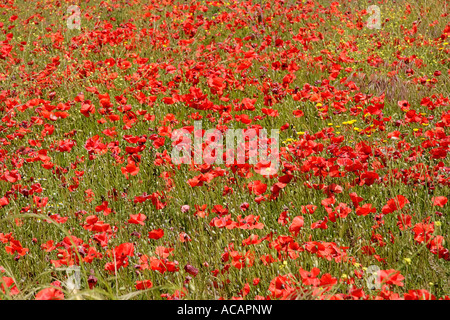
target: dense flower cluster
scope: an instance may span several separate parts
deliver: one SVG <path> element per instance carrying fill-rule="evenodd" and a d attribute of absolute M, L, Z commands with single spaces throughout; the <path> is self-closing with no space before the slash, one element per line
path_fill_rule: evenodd
<path fill-rule="evenodd" d="M 388 0 L 379 3 L 383 16 L 380 30 L 365 27 L 370 15 L 365 7 L 344 1 L 256 1 L 216 0 L 212 1 L 134 0 L 87 1 L 80 5 L 80 28 L 68 28 L 74 17 L 65 10 L 71 3 L 62 0 L 26 1 L 6 0 L 0 4 L 0 298 L 45 299 L 135 297 L 161 299 L 450 299 L 448 233 L 450 181 L 450 33 L 449 12 L 436 0 L 423 9 L 415 2 L 394 6 Z M 173 132 L 184 128 L 194 139 L 209 130 L 279 130 L 279 150 L 268 148 L 280 158 L 278 169 L 264 162 L 178 163 L 172 160 Z M 81 281 L 75 290 L 68 290 L 66 268 L 80 267 Z M 233 150 L 224 150 L 218 157 L 235 157 Z M 245 159 L 249 158 L 250 141 L 244 141 Z M 203 129 L 194 131 L 194 122 L 202 120 Z M 201 149 L 206 150 L 210 142 L 202 140 Z M 368 272 L 376 265 L 375 275 Z"/>

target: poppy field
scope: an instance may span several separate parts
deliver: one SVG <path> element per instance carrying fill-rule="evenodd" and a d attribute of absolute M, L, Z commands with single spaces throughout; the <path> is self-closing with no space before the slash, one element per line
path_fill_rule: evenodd
<path fill-rule="evenodd" d="M 131 300 L 305 299 L 310 300 L 450 300 L 450 160 L 450 2 L 438 0 L 360 0 L 144 0 L 2 0 L 0 10 L 0 300 L 120 299 Z M 234 148 L 211 146 L 230 131 L 247 134 Z M 271 161 L 250 157 L 263 143 Z"/>

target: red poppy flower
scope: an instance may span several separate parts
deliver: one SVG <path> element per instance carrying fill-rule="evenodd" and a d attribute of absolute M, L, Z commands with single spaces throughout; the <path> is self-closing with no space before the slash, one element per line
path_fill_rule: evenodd
<path fill-rule="evenodd" d="M 138 224 L 142 225 L 146 224 L 144 222 L 147 218 L 147 216 L 141 213 L 134 215 L 130 215 L 130 219 L 128 221 L 129 223 L 134 224 Z"/>
<path fill-rule="evenodd" d="M 432 200 L 434 206 L 444 207 L 444 206 L 447 202 L 448 201 L 447 197 L 443 196 L 439 196 L 437 197 L 433 197 Z"/>
<path fill-rule="evenodd" d="M 151 280 L 143 280 L 141 281 L 136 281 L 135 289 L 136 288 L 138 290 L 142 290 L 149 289 L 153 287 L 153 282 L 152 284 Z"/>
<path fill-rule="evenodd" d="M 301 216 L 295 216 L 297 217 L 293 218 L 292 223 L 289 228 L 289 232 L 296 236 L 300 231 L 304 224 L 304 218 Z"/>
<path fill-rule="evenodd" d="M 52 287 L 51 288 L 47 288 L 40 291 L 36 294 L 35 299 L 36 300 L 64 300 L 64 295 L 62 291 Z"/>
<path fill-rule="evenodd" d="M 156 240 L 162 238 L 164 235 L 164 230 L 162 229 L 157 229 L 150 231 L 148 234 L 149 239 L 153 239 Z"/>

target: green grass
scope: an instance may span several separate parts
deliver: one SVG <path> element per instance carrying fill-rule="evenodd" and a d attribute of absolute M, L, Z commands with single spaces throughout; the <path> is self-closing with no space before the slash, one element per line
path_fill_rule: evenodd
<path fill-rule="evenodd" d="M 425 289 L 439 298 L 450 294 L 450 264 L 415 241 L 412 230 L 401 231 L 397 226 L 397 212 L 386 215 L 378 229 L 374 219 L 390 199 L 403 194 L 410 202 L 400 212 L 411 215 L 412 227 L 428 217 L 435 223 L 435 235 L 443 236 L 448 247 L 449 203 L 442 208 L 432 206 L 432 197 L 450 195 L 448 171 L 436 171 L 440 161 L 448 168 L 449 126 L 442 126 L 443 135 L 430 139 L 422 134 L 435 128 L 449 107 L 449 39 L 438 40 L 448 22 L 448 2 L 428 1 L 379 1 L 383 26 L 377 31 L 360 26 L 368 18 L 361 12 L 374 2 L 360 1 L 356 4 L 341 1 L 339 6 L 330 9 L 330 1 L 309 1 L 264 2 L 263 20 L 259 22 L 249 3 L 227 2 L 220 6 L 203 2 L 92 1 L 80 4 L 82 31 L 68 29 L 66 23 L 68 2 L 47 0 L 33 6 L 23 0 L 1 8 L 0 20 L 3 24 L 1 40 L 12 46 L 11 53 L 0 60 L 0 110 L 2 117 L 0 128 L 0 198 L 8 194 L 9 204 L 0 209 L 0 233 L 13 235 L 29 252 L 17 260 L 0 245 L 0 264 L 5 270 L 2 276 L 11 277 L 20 292 L 16 295 L 0 294 L 2 299 L 34 299 L 36 293 L 57 281 L 66 281 L 65 266 L 55 267 L 50 260 L 58 260 L 58 251 L 45 252 L 40 245 L 50 240 L 59 243 L 70 233 L 102 254 L 104 258 L 81 264 L 83 288 L 75 294 L 61 287 L 66 299 L 162 299 L 161 294 L 186 288 L 185 299 L 212 299 L 236 297 L 247 282 L 252 287 L 245 299 L 270 295 L 269 284 L 275 277 L 316 267 L 339 280 L 328 294 L 348 294 L 347 277 L 373 297 L 380 292 L 367 290 L 365 277 L 358 278 L 354 272 L 375 264 L 383 270 L 396 269 L 405 277 L 403 287 L 391 286 L 389 290 L 402 295 L 413 289 Z M 167 136 L 163 146 L 155 150 L 149 138 L 140 157 L 139 173 L 126 179 L 120 168 L 127 165 L 126 146 L 134 146 L 123 139 L 124 135 L 139 136 L 157 134 L 160 127 L 180 128 L 193 123 L 192 114 L 198 112 L 203 118 L 203 129 L 210 129 L 223 124 L 235 128 L 247 128 L 245 124 L 226 120 L 229 115 L 263 116 L 261 107 L 279 110 L 279 117 L 266 117 L 254 122 L 269 130 L 289 124 L 289 129 L 279 132 L 283 164 L 291 164 L 292 181 L 284 188 L 276 200 L 257 203 L 247 189 L 248 182 L 260 180 L 270 187 L 278 180 L 263 177 L 250 169 L 251 176 L 242 175 L 221 164 L 228 174 L 200 187 L 191 187 L 186 181 L 199 174 L 199 169 L 186 165 L 154 164 L 163 151 L 171 152 L 171 141 Z M 278 216 L 287 209 L 290 217 L 304 216 L 304 228 L 293 238 L 300 246 L 309 241 L 332 242 L 347 248 L 347 255 L 355 261 L 330 261 L 307 251 L 298 251 L 295 259 L 280 257 L 269 241 L 242 247 L 242 241 L 253 234 L 263 237 L 273 232 L 273 240 L 282 235 L 290 235 L 288 227 L 278 223 Z M 355 150 L 362 141 L 370 146 L 373 153 L 361 161 L 367 171 L 376 171 L 384 182 L 369 186 L 354 184 L 359 175 L 339 167 L 342 177 L 320 177 L 300 169 L 313 155 L 337 163 L 331 146 Z M 310 229 L 311 224 L 329 215 L 320 202 L 328 196 L 321 190 L 305 187 L 306 182 L 311 184 L 340 185 L 344 191 L 336 195 L 336 204 L 345 203 L 353 210 L 346 218 L 328 223 L 328 229 Z M 250 230 L 210 227 L 214 205 L 226 206 L 234 221 L 238 215 L 258 215 L 265 228 Z M 194 86 L 200 89 L 214 105 L 231 106 L 230 112 L 192 109 L 180 102 L 168 106 L 161 98 L 173 96 L 172 89 L 182 96 Z M 161 274 L 157 271 L 136 269 L 141 255 L 155 256 L 156 246 L 174 248 L 169 260 L 178 262 L 179 271 Z M 128 242 L 134 244 L 134 256 L 116 274 L 105 271 L 107 250 Z M 51 121 L 38 114 L 36 105 L 20 112 L 19 107 L 32 99 L 43 99 L 56 108 L 59 103 L 71 103 L 67 118 Z M 93 242 L 94 233 L 83 228 L 85 217 L 94 215 L 115 229 L 106 249 Z M 222 272 L 231 261 L 222 261 L 222 255 L 232 242 L 240 254 L 251 252 L 255 257 L 253 266 L 240 269 L 233 266 Z M 395 121 L 405 119 L 405 114 L 396 103 L 407 99 L 413 110 L 435 118 L 426 125 L 411 123 L 396 127 Z M 323 149 L 306 156 L 294 156 L 288 146 L 306 140 L 300 131 L 311 135 L 322 132 L 313 142 L 323 144 Z M 123 95 L 134 112 L 145 110 L 156 119 L 146 122 L 143 115 L 128 129 L 115 98 Z M 32 197 L 19 193 L 19 185 L 28 187 L 39 182 L 44 190 L 37 196 L 50 198 L 45 208 L 37 208 Z M 357 216 L 349 195 L 353 191 L 378 210 L 375 215 Z M 99 134 L 109 149 L 91 160 L 85 147 L 87 140 Z M 100 98 L 87 87 L 96 87 L 100 94 L 109 94 L 112 106 L 110 113 L 121 116 L 115 123 L 98 112 L 102 109 Z M 230 101 L 222 101 L 208 87 L 208 77 L 214 73 L 228 82 L 223 94 Z M 304 89 L 305 84 L 311 85 L 317 93 L 330 92 L 320 103 L 309 98 L 294 100 L 295 88 Z M 158 211 L 151 201 L 133 203 L 134 198 L 145 193 L 162 192 L 167 206 Z M 182 47 L 182 40 L 189 40 L 182 27 L 191 12 L 195 22 L 201 22 L 191 44 Z M 272 69 L 272 62 L 298 65 L 293 83 L 283 87 L 283 79 L 290 71 Z M 53 167 L 44 169 L 42 161 L 28 162 L 35 156 L 24 149 L 47 150 Z M 87 117 L 80 113 L 81 104 L 74 99 L 81 93 L 95 106 L 96 112 Z M 434 160 L 423 143 L 428 140 L 445 149 L 446 157 Z M 233 106 L 245 98 L 257 98 L 255 111 L 235 111 Z M 110 58 L 128 60 L 132 65 L 127 69 L 96 64 Z M 441 98 L 445 101 L 433 110 L 421 105 L 422 97 Z M 54 147 L 66 138 L 76 142 L 70 152 L 58 152 Z M 370 108 L 384 92 L 382 116 L 370 114 Z M 17 169 L 22 179 L 12 183 L 1 178 L 6 171 Z M 129 216 L 140 213 L 148 216 L 144 226 L 128 223 Z M 199 274 L 187 282 L 184 267 L 187 263 L 199 269 Z M 403 173 L 407 170 L 418 175 L 402 181 L 398 176 L 389 181 L 390 172 Z M 69 219 L 63 224 L 45 222 L 45 217 L 52 213 Z M 239 73 L 236 68 L 248 59 L 253 50 L 255 56 L 248 71 Z M 195 205 L 205 205 L 210 215 L 204 218 L 194 216 Z M 152 280 L 153 288 L 137 291 L 134 284 L 141 280 Z M 166 233 L 160 240 L 148 240 L 148 232 L 160 228 Z M 113 212 L 106 216 L 94 209 L 106 200 Z M 364 246 L 372 246 L 385 263 L 363 253 Z M 318 205 L 314 215 L 301 214 L 301 205 Z M 330 76 L 334 64 L 343 68 L 327 86 L 323 81 Z M 386 136 L 396 130 L 405 135 L 403 144 Z M 266 267 L 259 258 L 268 254 L 279 260 Z M 157 96 L 155 103 L 141 102 L 134 95 Z M 372 242 L 372 233 L 379 234 L 386 245 L 380 246 Z M 89 289 L 87 281 L 90 274 L 99 279 L 94 289 Z M 414 77 L 436 78 L 437 82 L 414 83 Z M 60 64 L 47 74 L 43 73 L 57 56 Z M 109 137 L 101 131 L 114 126 L 118 136 Z M 417 34 L 404 33 L 420 18 Z M 197 80 L 188 76 L 196 64 L 200 70 Z M 263 105 L 268 94 L 278 100 L 271 106 Z M 179 234 L 185 231 L 193 241 L 180 242 Z M 368 96 L 368 103 L 354 101 L 361 93 Z M 305 115 L 296 119 L 291 112 L 300 108 Z M 55 127 L 52 134 L 43 134 L 44 125 Z M 95 194 L 91 202 L 85 200 L 88 188 Z M 398 56 L 417 58 L 406 65 Z M 175 74 L 165 72 L 166 64 L 175 66 Z M 245 201 L 251 205 L 244 214 L 239 207 Z M 370 56 L 381 59 L 379 65 L 370 64 Z M 333 104 L 341 102 L 346 110 L 337 111 Z M 162 123 L 170 113 L 177 121 Z M 189 213 L 180 212 L 183 205 L 190 205 Z M 227 185 L 234 193 L 221 195 Z M 422 154 L 409 160 L 412 150 Z M 86 61 L 92 61 L 96 70 L 90 70 Z M 254 278 L 262 279 L 257 286 L 251 285 Z M 280 38 L 284 44 L 276 47 L 275 40 Z M 406 69 L 414 70 L 414 76 L 407 76 Z M 30 124 L 39 116 L 44 122 Z M 348 88 L 351 80 L 357 88 Z M 354 71 L 366 76 L 359 79 Z M 137 58 L 149 59 L 140 64 Z M 389 117 L 382 125 L 376 122 Z M 426 181 L 419 176 L 431 175 Z M 375 128 L 366 135 L 363 130 Z M 18 20 L 8 21 L 13 14 Z M 76 129 L 75 136 L 66 135 Z M 355 60 L 345 62 L 344 56 Z"/>

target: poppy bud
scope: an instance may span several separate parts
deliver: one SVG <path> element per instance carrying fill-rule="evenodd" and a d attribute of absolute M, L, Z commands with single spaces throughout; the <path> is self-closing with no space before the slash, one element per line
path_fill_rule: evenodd
<path fill-rule="evenodd" d="M 93 289 L 97 283 L 98 281 L 98 280 L 95 276 L 91 275 L 88 278 L 88 284 L 90 289 Z"/>
<path fill-rule="evenodd" d="M 187 264 L 184 268 L 185 271 L 190 274 L 194 276 L 196 276 L 198 274 L 199 270 L 191 265 L 189 264 Z"/>

